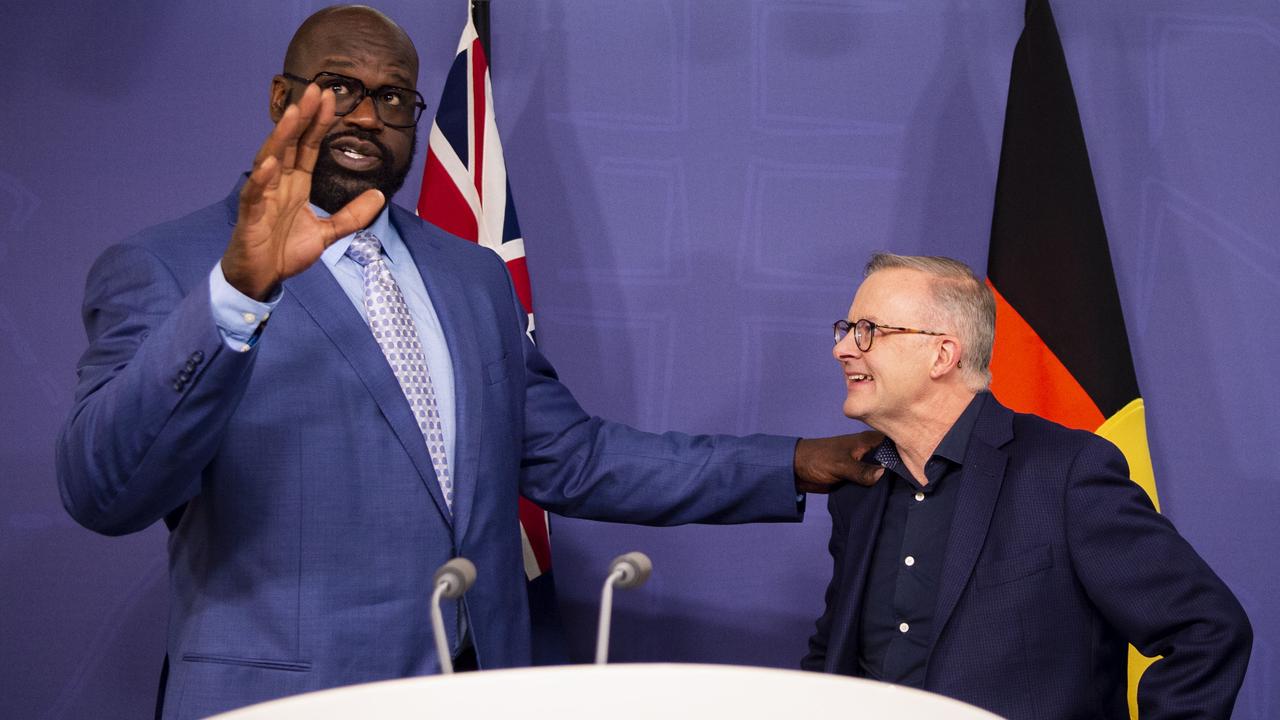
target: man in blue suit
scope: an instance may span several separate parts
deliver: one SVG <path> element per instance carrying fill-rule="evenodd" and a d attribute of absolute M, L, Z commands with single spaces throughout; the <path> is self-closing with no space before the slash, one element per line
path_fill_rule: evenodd
<path fill-rule="evenodd" d="M 1071 430 L 1035 416 L 1012 413 L 986 392 L 995 326 L 995 302 L 989 289 L 964 264 L 946 258 L 873 255 L 846 320 L 837 321 L 834 354 L 847 379 L 844 413 L 886 433 L 874 456 L 888 472 L 872 487 L 846 486 L 831 493 L 833 577 L 803 668 L 871 678 L 939 692 L 1011 718 L 1126 718 L 1126 658 L 1128 642 L 1148 656 L 1163 655 L 1144 675 L 1137 693 L 1141 718 L 1229 718 L 1248 663 L 1252 637 L 1248 619 L 1230 591 L 1129 478 L 1126 462 L 1115 446 L 1091 433 Z"/>
<path fill-rule="evenodd" d="M 64 505 L 80 524 L 108 535 L 135 532 L 163 518 L 169 527 L 171 606 L 162 715 L 171 718 L 199 717 L 267 699 L 350 683 L 433 673 L 438 669 L 428 622 L 433 570 L 455 555 L 470 557 L 480 576 L 464 602 L 446 607 L 447 642 L 460 662 L 493 669 L 529 663 L 529 625 L 517 515 L 519 493 L 563 515 L 655 524 L 796 520 L 802 513 L 801 491 L 822 491 L 843 478 L 872 483 L 880 472 L 855 460 L 878 441 L 856 436 L 818 440 L 644 434 L 585 414 L 526 335 L 525 321 L 502 262 L 492 253 L 432 227 L 387 202 L 408 173 L 421 109 L 416 51 L 401 28 L 368 7 L 337 7 L 318 12 L 299 28 L 271 85 L 270 112 L 275 124 L 246 177 L 226 200 L 109 248 L 90 271 L 83 314 L 90 344 L 80 363 L 75 406 L 57 446 L 58 474 Z"/>

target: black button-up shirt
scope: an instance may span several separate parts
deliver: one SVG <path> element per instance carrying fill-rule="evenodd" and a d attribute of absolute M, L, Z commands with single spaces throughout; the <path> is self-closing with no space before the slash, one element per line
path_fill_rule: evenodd
<path fill-rule="evenodd" d="M 890 493 L 872 559 L 862 602 L 858 662 L 863 674 L 870 678 L 916 687 L 923 687 L 928 654 L 934 635 L 933 619 L 948 535 L 960 485 L 961 470 L 970 435 L 987 393 L 979 393 L 948 431 L 924 467 L 927 484 L 922 486 L 904 466 L 892 441 L 887 439 L 874 451 L 874 459 L 887 469 L 882 481 L 891 483 Z"/>

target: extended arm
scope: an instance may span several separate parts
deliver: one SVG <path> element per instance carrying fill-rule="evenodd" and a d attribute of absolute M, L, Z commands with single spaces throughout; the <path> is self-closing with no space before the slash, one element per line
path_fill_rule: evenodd
<path fill-rule="evenodd" d="M 526 409 L 523 452 L 522 493 L 545 508 L 566 515 L 602 520 L 663 525 L 697 522 L 731 523 L 800 519 L 803 507 L 796 499 L 799 492 L 827 492 L 846 480 L 872 485 L 884 470 L 857 460 L 883 439 L 878 432 L 811 440 L 766 435 L 738 436 L 643 433 L 627 426 L 585 414 L 537 348 L 525 338 L 523 348 Z"/>

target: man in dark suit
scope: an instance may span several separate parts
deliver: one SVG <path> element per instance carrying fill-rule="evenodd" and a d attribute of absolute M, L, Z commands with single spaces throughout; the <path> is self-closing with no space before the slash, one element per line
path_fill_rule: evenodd
<path fill-rule="evenodd" d="M 872 487 L 848 486 L 831 493 L 833 577 L 803 668 L 871 678 L 939 692 L 1011 718 L 1126 718 L 1126 644 L 1131 643 L 1148 656 L 1164 656 L 1145 672 L 1137 692 L 1141 718 L 1229 718 L 1248 661 L 1252 639 L 1248 618 L 1230 591 L 1130 479 L 1123 455 L 1104 438 L 1006 409 L 987 392 L 996 308 L 990 291 L 965 265 L 951 259 L 874 254 L 846 319 L 836 323 L 834 354 L 846 377 L 845 414 L 886 433 L 874 456 L 888 472 Z"/>
<path fill-rule="evenodd" d="M 401 28 L 368 7 L 337 7 L 318 12 L 299 28 L 271 85 L 270 113 L 276 123 L 245 178 L 224 201 L 113 246 L 96 262 L 87 282 L 84 318 L 91 344 L 80 362 L 75 407 L 58 443 L 58 474 L 64 506 L 82 525 L 106 534 L 133 533 L 163 518 L 169 526 L 171 604 L 163 716 L 200 717 L 259 701 L 349 683 L 433 673 L 439 670 L 428 622 L 433 570 L 457 554 L 473 559 L 480 576 L 464 601 L 446 607 L 447 640 L 458 661 L 492 669 L 529 663 L 529 626 L 517 512 L 518 493 L 565 515 L 654 524 L 796 520 L 802 515 L 801 491 L 821 491 L 841 478 L 873 482 L 879 471 L 857 461 L 876 441 L 854 436 L 821 440 L 641 433 L 585 414 L 526 335 L 525 321 L 500 258 L 386 203 L 408 173 L 421 108 L 416 51 Z"/>

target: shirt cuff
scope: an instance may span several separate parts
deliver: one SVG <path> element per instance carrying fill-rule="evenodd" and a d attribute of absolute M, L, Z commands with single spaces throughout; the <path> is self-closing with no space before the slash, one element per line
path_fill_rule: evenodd
<path fill-rule="evenodd" d="M 233 351 L 247 352 L 256 344 L 266 326 L 271 313 L 282 298 L 282 290 L 278 290 L 273 297 L 264 302 L 248 297 L 229 284 L 218 261 L 209 275 L 210 301 L 213 318 L 225 345 Z"/>

